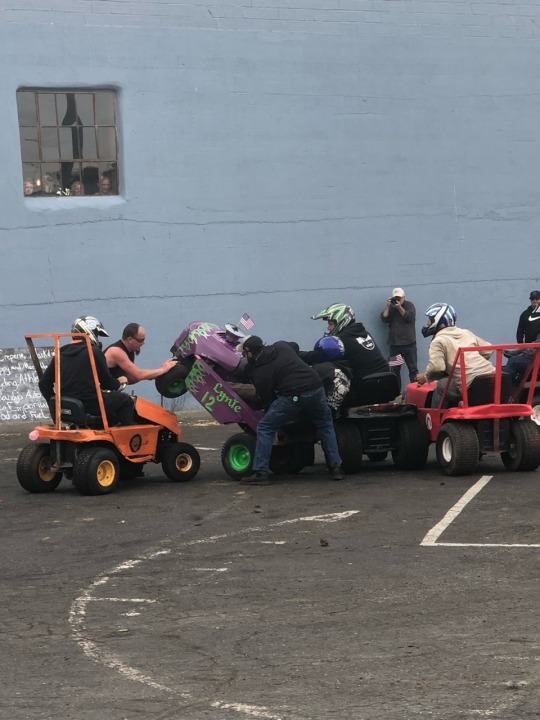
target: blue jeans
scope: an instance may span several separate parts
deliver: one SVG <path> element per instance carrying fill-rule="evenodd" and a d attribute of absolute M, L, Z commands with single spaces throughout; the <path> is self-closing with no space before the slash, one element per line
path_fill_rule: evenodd
<path fill-rule="evenodd" d="M 280 396 L 274 400 L 257 426 L 257 439 L 253 467 L 254 471 L 268 471 L 274 435 L 286 422 L 296 419 L 302 411 L 316 426 L 328 464 L 330 468 L 342 465 L 339 453 L 331 411 L 327 403 L 323 387 L 314 391 L 294 396 Z"/>
<path fill-rule="evenodd" d="M 519 384 L 524 374 L 526 373 L 533 358 L 531 356 L 523 354 L 519 354 L 509 358 L 505 367 L 504 370 L 511 374 L 512 382 L 515 386 Z"/>

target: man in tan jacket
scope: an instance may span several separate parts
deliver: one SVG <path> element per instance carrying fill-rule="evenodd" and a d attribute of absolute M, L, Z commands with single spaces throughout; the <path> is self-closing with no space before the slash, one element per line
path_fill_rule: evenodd
<path fill-rule="evenodd" d="M 454 309 L 451 305 L 444 303 L 437 303 L 430 306 L 426 312 L 428 320 L 426 326 L 422 328 L 422 334 L 426 337 L 433 336 L 429 351 L 429 361 L 424 373 L 418 373 L 417 378 L 419 385 L 432 380 L 441 372 L 450 373 L 459 348 L 478 346 L 487 346 L 491 344 L 470 331 L 456 326 L 456 314 Z M 474 379 L 481 375 L 492 374 L 496 371 L 489 359 L 493 352 L 489 351 L 470 352 L 464 353 L 467 388 Z M 458 404 L 462 397 L 461 372 L 461 363 L 458 362 L 443 405 L 447 407 Z M 442 378 L 438 383 L 432 399 L 432 407 L 439 407 L 441 399 L 447 384 L 447 378 Z"/>

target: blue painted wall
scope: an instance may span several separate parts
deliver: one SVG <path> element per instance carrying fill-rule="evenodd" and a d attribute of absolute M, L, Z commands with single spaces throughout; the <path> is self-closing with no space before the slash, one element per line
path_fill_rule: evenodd
<path fill-rule="evenodd" d="M 195 319 L 234 323 L 247 310 L 256 321 L 255 331 L 269 341 L 293 338 L 309 348 L 326 327 L 308 318 L 331 302 L 348 302 L 384 347 L 387 333 L 378 316 L 393 285 L 403 286 L 421 314 L 434 300 L 447 300 L 456 306 L 459 322 L 492 342 L 513 341 L 519 312 L 527 306 L 529 290 L 539 286 L 540 102 L 535 83 L 540 74 L 540 6 L 423 0 L 255 0 L 224 3 L 129 2 L 125 0 L 2 0 L 0 7 L 0 127 L 2 131 L 1 220 L 0 347 L 21 346 L 25 332 L 64 331 L 81 312 L 99 316 L 116 340 L 126 322 L 138 321 L 146 327 L 148 340 L 139 362 L 147 368 L 160 364 L 182 326 Z M 15 90 L 22 87 L 117 87 L 119 94 L 122 196 L 118 198 L 23 199 Z M 153 383 L 142 383 L 138 389 L 153 398 Z M 427 357 L 427 342 L 420 337 L 421 365 Z"/>

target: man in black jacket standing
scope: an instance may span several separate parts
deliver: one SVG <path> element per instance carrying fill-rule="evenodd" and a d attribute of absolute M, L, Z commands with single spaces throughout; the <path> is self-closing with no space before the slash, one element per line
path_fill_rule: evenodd
<path fill-rule="evenodd" d="M 392 296 L 387 299 L 386 306 L 381 313 L 381 321 L 389 325 L 389 333 L 388 340 L 390 356 L 394 357 L 401 355 L 408 368 L 410 382 L 414 382 L 418 373 L 417 358 L 416 331 L 415 325 L 416 313 L 414 304 L 405 298 L 405 291 L 399 287 L 395 287 L 392 292 Z M 392 366 L 392 371 L 397 375 L 401 385 L 401 364 Z"/>
<path fill-rule="evenodd" d="M 540 290 L 533 290 L 530 294 L 530 306 L 521 313 L 517 328 L 516 337 L 517 343 L 528 343 L 535 342 L 537 337 L 540 332 Z"/>
<path fill-rule="evenodd" d="M 321 380 L 315 371 L 302 360 L 288 342 L 280 341 L 266 347 L 260 337 L 252 335 L 243 339 L 237 348 L 246 358 L 249 364 L 250 378 L 256 389 L 258 397 L 266 408 L 265 414 L 257 426 L 257 438 L 253 468 L 253 473 L 242 480 L 242 484 L 257 485 L 269 485 L 269 466 L 274 434 L 287 422 L 297 418 L 301 411 L 315 424 L 325 453 L 331 478 L 337 481 L 344 478 L 331 411 L 327 403 Z"/>

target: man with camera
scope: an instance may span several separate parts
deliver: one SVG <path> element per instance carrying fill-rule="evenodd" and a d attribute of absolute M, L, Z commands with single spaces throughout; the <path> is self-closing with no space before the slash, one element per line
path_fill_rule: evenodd
<path fill-rule="evenodd" d="M 401 356 L 408 369 L 410 382 L 414 382 L 418 373 L 417 361 L 416 328 L 415 329 L 416 311 L 413 303 L 405 299 L 405 292 L 401 287 L 395 287 L 392 292 L 392 296 L 387 299 L 386 307 L 381 313 L 382 322 L 389 325 L 389 333 L 388 340 L 390 356 L 390 365 L 393 372 L 397 375 L 401 385 L 401 364 L 394 364 L 396 356 Z"/>

